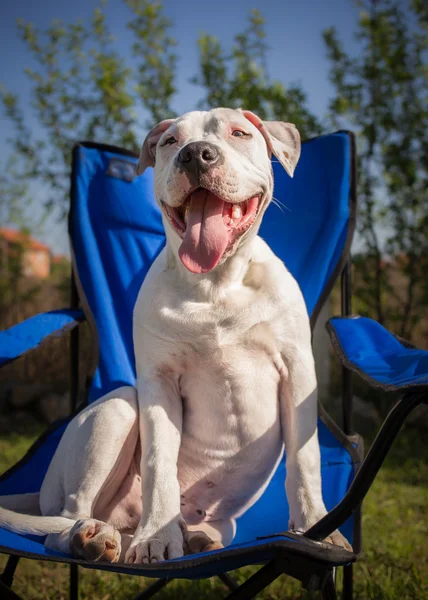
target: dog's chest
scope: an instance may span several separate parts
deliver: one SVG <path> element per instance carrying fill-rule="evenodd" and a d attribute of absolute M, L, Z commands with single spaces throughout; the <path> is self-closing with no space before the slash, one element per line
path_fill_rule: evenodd
<path fill-rule="evenodd" d="M 275 325 L 267 321 L 257 322 L 253 314 L 229 310 L 226 315 L 222 304 L 202 310 L 199 315 L 193 306 L 193 319 L 189 319 L 188 341 L 181 343 L 183 362 L 183 369 L 180 379 L 180 391 L 183 399 L 184 413 L 183 430 L 206 442 L 212 438 L 213 446 L 228 447 L 232 452 L 256 439 L 272 426 L 278 416 L 278 386 L 281 375 L 278 369 L 279 353 Z"/>
<path fill-rule="evenodd" d="M 277 340 L 279 332 L 275 323 L 276 311 L 272 310 L 266 310 L 266 305 L 256 293 L 244 286 L 240 286 L 228 297 L 212 301 L 199 301 L 176 298 L 174 302 L 166 302 L 163 306 L 159 305 L 158 320 L 161 330 L 166 333 L 178 343 L 187 344 L 200 355 L 206 353 L 210 354 L 229 346 L 238 346 L 249 351 L 257 347 L 270 354 L 276 353 L 278 345 Z"/>
<path fill-rule="evenodd" d="M 274 332 L 269 323 L 259 323 L 247 331 L 231 332 L 223 329 L 220 321 L 211 332 L 215 337 L 205 339 L 201 337 L 189 354 L 185 369 L 180 378 L 180 389 L 183 405 L 182 439 L 179 460 L 179 479 L 182 492 L 182 509 L 189 523 L 198 523 L 198 518 L 211 520 L 235 514 L 248 500 L 252 493 L 250 489 L 254 483 L 257 490 L 267 480 L 281 452 L 282 442 L 279 413 L 279 384 L 281 375 L 275 363 L 276 342 Z M 242 484 L 241 473 L 253 473 L 251 485 Z M 220 492 L 222 501 L 216 501 Z"/>
<path fill-rule="evenodd" d="M 203 388 L 224 399 L 230 395 L 238 405 L 242 401 L 243 407 L 228 407 L 241 413 L 244 410 L 255 410 L 251 407 L 253 395 L 252 390 L 259 389 L 260 385 L 271 392 L 274 400 L 281 373 L 280 368 L 281 357 L 279 352 L 282 322 L 277 316 L 277 311 L 266 309 L 259 296 L 243 286 L 230 297 L 210 302 L 201 302 L 176 299 L 175 306 L 167 303 L 158 309 L 160 337 L 167 337 L 173 342 L 165 346 L 164 360 L 168 361 L 167 354 L 171 354 L 171 364 L 177 367 L 181 374 L 180 378 L 182 395 L 191 401 L 196 398 L 206 397 L 207 393 L 201 393 Z M 215 401 L 217 413 L 222 417 L 222 405 Z"/>

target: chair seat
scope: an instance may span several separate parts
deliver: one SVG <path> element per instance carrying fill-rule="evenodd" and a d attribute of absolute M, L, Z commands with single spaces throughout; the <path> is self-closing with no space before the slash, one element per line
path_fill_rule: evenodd
<path fill-rule="evenodd" d="M 279 542 L 283 542 L 282 538 L 273 537 L 267 547 L 268 540 L 257 540 L 261 537 L 273 536 L 288 529 L 289 513 L 284 485 L 285 477 L 285 459 L 283 458 L 262 497 L 237 520 L 237 531 L 233 544 L 227 548 L 228 552 L 249 549 L 254 553 L 255 560 L 263 562 L 268 546 L 273 553 Z M 320 418 L 318 427 L 321 452 L 323 495 L 327 508 L 331 509 L 341 500 L 354 476 L 357 458 L 346 439 L 339 441 Z M 67 425 L 67 421 L 62 421 L 54 426 L 34 444 L 24 459 L 0 478 L 0 495 L 37 492 L 40 488 L 45 474 L 51 459 Z M 69 560 L 69 556 L 44 548 L 43 538 L 31 536 L 22 536 L 0 529 L 0 552 L 15 552 L 46 560 Z M 351 519 L 340 530 L 352 544 L 353 524 Z M 185 558 L 179 568 L 185 568 L 190 558 Z M 114 567 L 126 573 L 128 568 Z M 290 550 L 290 540 L 286 548 Z"/>
<path fill-rule="evenodd" d="M 34 541 L 4 530 L 0 529 L 0 553 L 13 554 L 26 558 L 64 563 L 74 563 L 84 567 L 125 574 L 157 578 L 161 577 L 191 579 L 207 578 L 245 566 L 265 564 L 273 559 L 283 558 L 290 566 L 295 559 L 302 567 L 302 561 L 306 560 L 317 563 L 322 568 L 346 565 L 356 560 L 356 556 L 351 552 L 334 545 L 310 540 L 301 536 L 295 536 L 292 532 L 244 543 L 234 543 L 225 549 L 191 555 L 178 559 L 168 560 L 161 563 L 140 565 L 131 565 L 103 563 L 91 563 L 78 559 L 74 559 L 66 554 L 47 549 L 41 542 Z"/>

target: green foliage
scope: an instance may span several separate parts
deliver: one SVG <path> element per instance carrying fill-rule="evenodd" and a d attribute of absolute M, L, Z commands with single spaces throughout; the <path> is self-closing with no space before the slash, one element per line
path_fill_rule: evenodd
<path fill-rule="evenodd" d="M 428 317 L 428 288 L 425 274 L 428 268 L 428 204 L 427 185 L 428 163 L 428 113 L 427 94 L 428 72 L 426 57 L 428 46 L 426 31 L 426 4 L 417 0 L 405 3 L 392 0 L 360 1 L 361 11 L 357 34 L 361 49 L 359 55 L 353 58 L 346 53 L 334 29 L 325 30 L 324 37 L 331 65 L 331 80 L 335 88 L 335 96 L 331 103 L 331 113 L 336 126 L 351 126 L 357 129 L 359 138 L 359 199 L 361 207 L 357 225 L 364 247 L 355 259 L 358 306 L 360 311 L 376 318 L 401 336 L 411 338 L 419 321 Z"/>
<path fill-rule="evenodd" d="M 16 160 L 15 181 L 26 181 L 25 194 L 16 192 L 15 199 L 23 202 L 38 181 L 46 191 L 46 207 L 64 216 L 68 201 L 68 178 L 73 144 L 79 140 L 89 139 L 128 147 L 137 150 L 144 136 L 140 114 L 149 116 L 145 124 L 149 128 L 162 119 L 175 115 L 172 105 L 176 90 L 176 41 L 171 34 L 172 23 L 165 18 L 161 0 L 124 0 L 130 14 L 128 25 L 133 60 L 128 64 L 119 52 L 106 23 L 106 3 L 102 1 L 89 22 L 77 21 L 71 25 L 55 19 L 43 32 L 28 22 L 19 21 L 18 31 L 37 66 L 25 71 L 31 82 L 32 110 L 38 121 L 40 134 L 36 136 L 30 131 L 16 96 L 4 88 L 0 88 L 0 97 L 6 116 L 14 125 L 15 132 L 10 144 Z M 286 119 L 295 123 L 305 136 L 320 132 L 320 125 L 305 107 L 305 95 L 298 85 L 286 89 L 279 83 L 269 79 L 266 66 L 267 45 L 265 41 L 264 20 L 258 11 L 251 11 L 248 25 L 242 33 L 236 35 L 232 55 L 227 58 L 216 37 L 202 36 L 199 42 L 201 60 L 200 74 L 192 80 L 206 88 L 203 106 L 241 106 L 257 111 L 263 117 Z M 189 110 L 195 108 L 189 101 Z"/>
<path fill-rule="evenodd" d="M 163 14 L 162 2 L 156 1 L 126 0 L 126 4 L 133 11 L 134 15 L 128 26 L 134 35 L 135 41 L 132 48 L 134 57 L 138 60 L 137 65 L 137 83 L 136 90 L 141 101 L 150 114 L 150 118 L 147 124 L 148 128 L 152 128 L 159 121 L 176 116 L 171 107 L 171 101 L 176 92 L 175 81 L 175 72 L 177 61 L 177 55 L 173 52 L 177 42 L 168 34 L 172 24 Z"/>
<path fill-rule="evenodd" d="M 26 213 L 31 203 L 26 197 L 28 182 L 20 177 L 16 167 L 17 160 L 15 154 L 10 154 L 3 167 L 0 162 L 1 173 L 0 178 L 0 224 L 5 225 L 12 223 L 18 225 L 23 234 L 22 238 L 12 245 L 8 243 L 0 231 L 0 320 L 2 321 L 5 314 L 14 306 L 29 299 L 39 289 L 37 285 L 30 285 L 23 289 L 22 282 L 24 278 L 23 265 L 23 257 L 27 244 L 26 236 L 29 232 L 26 226 Z M 6 98 L 6 105 L 11 114 L 17 115 L 18 125 L 24 129 L 22 120 L 13 97 L 9 95 Z M 22 157 L 23 165 L 27 167 L 31 166 L 31 158 L 25 153 Z M 35 228 L 38 223 L 31 223 Z"/>
<path fill-rule="evenodd" d="M 51 284 L 55 286 L 60 293 L 62 298 L 62 303 L 65 307 L 69 304 L 70 294 L 70 284 L 71 262 L 65 257 L 54 257 L 51 264 L 51 268 L 49 278 Z"/>
<path fill-rule="evenodd" d="M 270 78 L 267 67 L 267 55 L 269 48 L 266 42 L 266 34 L 264 28 L 264 19 L 261 13 L 254 9 L 250 14 L 248 26 L 242 33 L 236 34 L 230 55 L 225 51 L 216 37 L 203 33 L 199 39 L 200 67 L 199 72 L 191 81 L 205 89 L 205 96 L 198 106 L 203 109 L 219 106 L 242 107 L 255 112 L 263 119 L 271 119 L 286 120 L 295 124 L 304 138 L 321 133 L 321 125 L 306 107 L 306 97 L 300 86 L 292 85 L 286 88 L 281 83 Z"/>
<path fill-rule="evenodd" d="M 24 303 L 39 291 L 40 287 L 38 283 L 25 282 L 24 263 L 24 255 L 29 243 L 29 233 L 28 229 L 23 228 L 19 239 L 10 244 L 0 232 L 0 321 L 5 322 L 6 315 L 15 307 L 21 303 Z"/>
<path fill-rule="evenodd" d="M 355 256 L 358 310 L 375 317 L 405 337 L 411 337 L 420 320 L 427 316 L 428 284 L 423 275 L 428 268 L 427 151 L 427 9 L 424 0 L 379 0 L 375 3 L 362 0 L 357 35 L 361 50 L 355 58 L 346 53 L 334 28 L 324 32 L 335 93 L 331 103 L 332 120 L 335 126 L 357 128 L 359 135 L 359 195 L 361 208 L 358 223 L 363 249 Z M 102 2 L 89 21 L 68 24 L 55 20 L 42 32 L 30 23 L 20 22 L 17 29 L 37 65 L 26 72 L 31 82 L 32 110 L 38 121 L 37 133 L 31 132 L 16 95 L 0 87 L 0 97 L 6 117 L 14 124 L 15 132 L 10 144 L 11 159 L 0 184 L 4 191 L 2 201 L 10 214 L 19 212 L 29 199 L 36 182 L 46 191 L 46 209 L 65 215 L 67 204 L 72 145 L 78 140 L 89 139 L 121 145 L 137 150 L 147 128 L 167 117 L 174 116 L 173 103 L 177 89 L 176 70 L 178 60 L 171 22 L 165 17 L 161 0 L 124 0 L 130 15 L 128 25 L 132 55 L 129 65 L 119 52 L 106 22 L 106 4 Z M 199 108 L 222 106 L 245 107 L 268 119 L 284 119 L 295 123 L 304 138 L 322 132 L 321 125 L 308 109 L 304 92 L 299 85 L 285 86 L 272 78 L 267 68 L 268 47 L 262 13 L 253 9 L 243 30 L 235 35 L 231 49 L 227 50 L 215 36 L 204 33 L 198 38 L 199 68 L 191 82 L 204 90 Z"/>
<path fill-rule="evenodd" d="M 48 208 L 56 207 L 68 194 L 68 178 L 73 144 L 80 139 L 99 139 L 136 147 L 136 142 L 132 129 L 133 122 L 130 110 L 133 102 L 128 90 L 129 69 L 123 66 L 123 61 L 114 48 L 113 40 L 107 28 L 103 8 L 95 9 L 91 22 L 85 25 L 81 21 L 67 26 L 59 20 L 53 20 L 50 26 L 42 33 L 32 23 L 18 22 L 18 32 L 37 64 L 36 69 L 26 69 L 26 73 L 32 84 L 32 107 L 38 119 L 42 134 L 37 138 L 32 135 L 19 108 L 18 99 L 10 92 L 2 90 L 1 97 L 7 115 L 15 126 L 15 135 L 11 142 L 15 156 L 25 159 L 25 168 L 19 160 L 20 169 L 19 178 L 28 182 L 41 181 L 49 192 L 46 202 Z"/>

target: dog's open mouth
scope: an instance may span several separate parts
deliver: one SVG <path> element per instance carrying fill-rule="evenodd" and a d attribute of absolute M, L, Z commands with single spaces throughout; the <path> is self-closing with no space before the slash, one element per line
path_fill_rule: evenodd
<path fill-rule="evenodd" d="M 259 209 L 261 194 L 252 197 L 240 203 L 230 203 L 203 188 L 199 188 L 188 196 L 184 203 L 175 209 L 163 203 L 168 220 L 183 240 L 179 250 L 180 259 L 186 268 L 193 273 L 205 273 L 211 271 L 218 263 L 227 249 L 254 223 Z"/>

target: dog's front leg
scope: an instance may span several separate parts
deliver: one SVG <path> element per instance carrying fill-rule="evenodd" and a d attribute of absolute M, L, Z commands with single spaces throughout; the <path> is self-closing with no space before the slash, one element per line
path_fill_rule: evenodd
<path fill-rule="evenodd" d="M 281 385 L 281 423 L 286 451 L 286 490 L 290 511 L 290 527 L 304 532 L 327 513 L 322 496 L 320 454 L 317 427 L 318 410 L 317 397 L 317 385 L 314 362 L 312 352 L 308 346 L 287 353 L 286 366 L 282 372 Z M 328 540 L 339 545 L 350 548 L 344 537 L 337 531 L 332 534 Z"/>
<path fill-rule="evenodd" d="M 175 558 L 183 555 L 183 542 L 182 519 L 180 509 L 180 491 L 177 476 L 177 463 L 181 437 L 182 415 L 182 404 L 177 382 L 171 377 L 139 378 L 137 384 L 142 455 L 141 459 L 142 497 L 143 508 L 141 521 L 135 533 L 131 545 L 126 554 L 126 563 L 144 563 L 161 561 L 167 558 Z"/>

